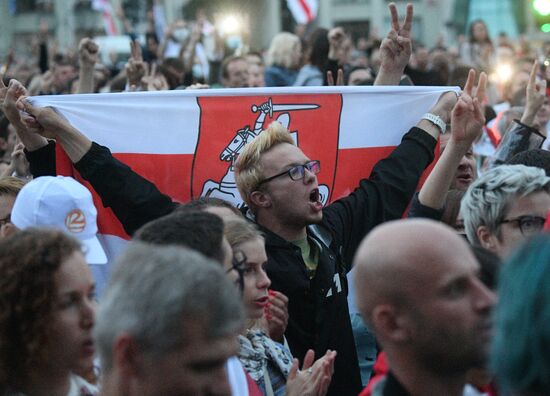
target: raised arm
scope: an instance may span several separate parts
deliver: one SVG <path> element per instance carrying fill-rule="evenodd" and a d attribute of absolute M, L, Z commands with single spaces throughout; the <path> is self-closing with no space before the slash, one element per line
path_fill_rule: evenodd
<path fill-rule="evenodd" d="M 457 96 L 455 92 L 449 91 L 441 95 L 437 102 L 428 112 L 429 113 L 439 118 L 446 125 L 450 124 L 452 110 L 457 102 Z M 438 139 L 441 132 L 441 128 L 433 122 L 423 118 L 415 125 L 429 134 L 436 140 Z"/>
<path fill-rule="evenodd" d="M 95 65 L 98 60 L 98 53 L 99 47 L 91 38 L 84 38 L 80 41 L 78 50 L 79 60 L 79 81 L 77 93 L 94 93 L 94 69 Z"/>
<path fill-rule="evenodd" d="M 408 63 L 412 51 L 411 38 L 411 34 L 413 15 L 413 8 L 412 4 L 407 4 L 406 11 L 406 15 L 403 24 L 400 24 L 396 5 L 390 2 L 389 7 L 391 18 L 391 29 L 387 36 L 381 43 L 380 50 L 381 65 L 377 76 L 374 85 L 398 85 L 405 68 Z"/>
<path fill-rule="evenodd" d="M 477 87 L 474 91 L 474 83 L 476 75 L 474 70 L 470 70 L 464 89 L 452 111 L 451 122 L 451 137 L 442 155 L 419 192 L 419 200 L 422 205 L 438 210 L 444 206 L 446 194 L 450 187 L 461 160 L 470 149 L 474 141 L 481 133 L 485 120 L 481 104 L 485 95 L 487 77 L 485 73 L 481 73 Z"/>
<path fill-rule="evenodd" d="M 184 65 L 184 69 L 185 73 L 192 73 L 193 66 L 196 52 L 196 47 L 201 38 L 201 30 L 199 25 L 197 24 L 192 26 L 189 38 L 184 44 L 183 42 L 180 52 L 180 58 Z"/>
<path fill-rule="evenodd" d="M 27 95 L 27 91 L 23 85 L 18 81 L 14 79 L 10 80 L 8 87 L 5 86 L 0 75 L 0 104 L 5 115 L 12 125 L 13 125 L 20 140 L 28 151 L 35 151 L 47 145 L 48 143 L 47 139 L 28 128 L 23 122 L 21 118 L 20 113 L 16 105 L 17 100 L 23 96 Z"/>
<path fill-rule="evenodd" d="M 537 81 L 537 76 L 540 67 L 538 61 L 535 61 L 532 67 L 528 84 L 526 90 L 526 102 L 525 109 L 520 121 L 527 126 L 534 127 L 539 130 L 540 133 L 546 136 L 546 130 L 540 130 L 539 126 L 535 124 L 537 114 L 544 104 L 547 99 L 546 92 L 546 80 L 544 79 Z"/>
<path fill-rule="evenodd" d="M 138 40 L 134 40 L 130 42 L 131 55 L 129 59 L 125 66 L 125 69 L 127 77 L 127 86 L 128 90 L 133 91 L 141 89 L 142 78 L 146 76 L 148 71 L 147 64 L 143 60 L 142 52 L 141 47 Z"/>
<path fill-rule="evenodd" d="M 346 33 L 342 27 L 334 27 L 326 34 L 329 42 L 329 49 L 324 69 L 322 70 L 324 77 L 324 85 L 334 86 L 334 77 L 336 77 L 339 71 L 344 67 L 345 59 L 345 44 L 347 37 Z M 342 78 L 342 83 L 337 85 L 344 85 Z"/>
<path fill-rule="evenodd" d="M 53 109 L 49 107 L 40 108 L 34 106 L 25 98 L 21 98 L 18 102 L 18 106 L 29 115 L 24 117 L 25 123 L 36 129 L 44 136 L 55 138 L 65 151 L 82 177 L 89 182 L 101 198 L 105 207 L 110 207 L 123 226 L 126 232 L 131 236 L 139 227 L 148 222 L 171 212 L 176 205 L 170 197 L 160 192 L 156 186 L 135 172 L 129 167 L 113 157 L 109 149 L 92 142 Z"/>
<path fill-rule="evenodd" d="M 75 128 L 65 119 L 61 116 L 51 107 L 34 107 L 26 97 L 21 97 L 17 103 L 18 108 L 25 114 L 22 119 L 26 126 L 35 130 L 44 137 L 55 139 L 58 143 L 62 145 L 65 151 L 73 163 L 80 161 L 85 154 L 91 149 L 92 142 Z"/>
<path fill-rule="evenodd" d="M 548 100 L 546 94 L 546 80 L 537 81 L 537 74 L 539 70 L 539 66 L 536 60 L 532 67 L 528 84 L 526 90 L 526 102 L 524 111 L 522 116 L 520 122 L 514 121 L 505 134 L 497 149 L 491 162 L 491 166 L 499 165 L 506 162 L 515 155 L 521 152 L 536 148 L 540 148 L 545 139 L 547 134 L 545 125 L 539 125 L 539 121 L 537 115 L 543 106 L 548 106 Z"/>

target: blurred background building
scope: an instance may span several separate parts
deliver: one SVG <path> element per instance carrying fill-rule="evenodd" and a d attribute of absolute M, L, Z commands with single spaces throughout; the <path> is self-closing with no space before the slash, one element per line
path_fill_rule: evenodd
<path fill-rule="evenodd" d="M 147 28 L 148 12 L 155 3 L 162 10 L 167 23 L 179 19 L 194 20 L 201 9 L 211 23 L 239 42 L 245 42 L 253 49 L 260 50 L 267 47 L 271 38 L 280 30 L 295 31 L 299 29 L 286 0 L 0 0 L 0 55 L 12 47 L 19 51 L 47 35 L 58 43 L 59 49 L 74 47 L 81 37 L 124 33 L 123 25 L 117 15 L 120 9 L 137 32 L 143 34 Z M 529 40 L 546 40 L 550 30 L 550 0 L 408 0 L 414 4 L 415 10 L 413 31 L 417 40 L 429 47 L 454 44 L 465 33 L 470 21 L 480 18 L 484 19 L 493 38 L 503 32 L 513 40 L 524 34 Z M 329 28 L 337 25 L 346 27 L 354 39 L 375 35 L 384 36 L 389 28 L 388 0 L 315 0 L 318 10 L 316 18 L 308 27 L 321 26 Z M 396 0 L 402 17 L 406 2 Z M 111 12 L 104 11 L 106 6 Z"/>

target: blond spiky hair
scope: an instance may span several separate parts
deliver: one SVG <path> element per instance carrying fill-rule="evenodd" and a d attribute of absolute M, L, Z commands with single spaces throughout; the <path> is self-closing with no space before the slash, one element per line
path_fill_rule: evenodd
<path fill-rule="evenodd" d="M 250 195 L 257 187 L 261 180 L 265 177 L 260 162 L 262 154 L 279 144 L 284 143 L 296 145 L 288 130 L 276 121 L 271 123 L 267 129 L 263 131 L 249 143 L 245 147 L 243 151 L 238 157 L 235 163 L 235 178 L 237 186 L 242 198 L 253 211 L 254 209 L 250 201 Z"/>

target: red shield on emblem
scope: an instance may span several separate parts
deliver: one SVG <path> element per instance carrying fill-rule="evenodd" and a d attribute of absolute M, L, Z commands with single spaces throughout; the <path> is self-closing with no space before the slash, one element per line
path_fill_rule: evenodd
<path fill-rule="evenodd" d="M 243 204 L 235 183 L 233 163 L 246 144 L 263 131 L 272 122 L 277 120 L 289 129 L 298 145 L 309 158 L 321 160 L 321 171 L 318 176 L 323 203 L 330 202 L 336 171 L 340 115 L 342 103 L 341 94 L 325 94 L 321 95 L 281 95 L 259 96 L 217 97 L 199 97 L 198 102 L 201 111 L 198 141 L 192 168 L 191 197 L 207 196 L 221 198 L 239 206 Z"/>

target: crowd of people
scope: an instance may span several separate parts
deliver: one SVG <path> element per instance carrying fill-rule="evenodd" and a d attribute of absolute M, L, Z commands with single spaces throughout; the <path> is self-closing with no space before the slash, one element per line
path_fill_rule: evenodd
<path fill-rule="evenodd" d="M 402 22 L 393 3 L 389 5 L 391 28 L 386 37 L 354 40 L 342 27 L 310 29 L 305 36 L 286 32 L 276 35 L 265 52 L 255 52 L 242 45 L 229 54 L 202 13 L 195 22 L 170 24 L 161 38 L 153 23 L 143 45 L 133 39 L 130 57 L 124 66 L 100 63 L 98 45 L 90 38 L 82 39 L 76 52 L 53 53 L 43 33 L 35 60 L 8 55 L 3 62 L 0 93 L 0 395 L 313 395 L 545 395 L 550 393 L 550 332 L 546 326 L 550 311 L 550 289 L 545 278 L 550 272 L 550 223 L 550 154 L 545 143 L 550 115 L 547 86 L 550 74 L 543 60 L 550 55 L 550 45 L 513 44 L 504 34 L 494 44 L 483 21 L 473 21 L 468 37 L 455 48 L 439 44 L 431 50 L 413 39 L 413 6 L 408 5 Z M 246 206 L 241 210 L 218 198 L 203 197 L 179 204 L 72 125 L 53 108 L 34 106 L 29 95 L 277 86 L 392 85 L 460 85 L 460 95 L 450 90 L 409 130 L 391 154 L 377 163 L 348 196 L 322 206 L 317 177 L 321 162 L 306 156 L 283 125 L 273 122 L 245 147 L 234 163 L 236 184 Z M 97 236 L 97 211 L 89 189 L 72 178 L 56 175 L 56 150 L 61 146 L 80 175 L 114 213 L 131 239 L 121 255 L 112 258 Z M 514 71 L 505 81 L 495 71 L 504 62 Z M 433 158 L 439 158 L 419 190 L 417 186 Z M 106 290 L 97 298 L 99 285 Z"/>

